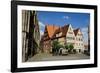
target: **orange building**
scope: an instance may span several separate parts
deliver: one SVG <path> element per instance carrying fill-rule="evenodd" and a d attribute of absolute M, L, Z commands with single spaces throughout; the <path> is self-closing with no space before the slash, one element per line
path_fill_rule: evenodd
<path fill-rule="evenodd" d="M 43 52 L 51 52 L 52 44 L 51 44 L 53 36 L 55 32 L 59 27 L 58 26 L 50 25 L 46 25 L 45 27 L 44 34 L 41 39 L 41 47 Z"/>

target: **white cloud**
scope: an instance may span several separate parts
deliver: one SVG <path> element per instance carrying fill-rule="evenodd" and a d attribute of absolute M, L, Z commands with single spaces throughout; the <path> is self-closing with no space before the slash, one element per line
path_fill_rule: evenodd
<path fill-rule="evenodd" d="M 40 40 L 41 38 L 44 33 L 41 29 L 40 32 Z"/>
<path fill-rule="evenodd" d="M 45 27 L 45 25 L 41 22 L 39 21 L 40 28 L 41 27 Z"/>
<path fill-rule="evenodd" d="M 88 27 L 84 27 L 86 28 L 82 28 L 81 30 L 83 34 L 84 42 L 84 44 L 88 44 Z"/>
<path fill-rule="evenodd" d="M 43 24 L 40 20 L 39 23 L 40 33 L 41 37 L 44 33 L 45 24 Z"/>
<path fill-rule="evenodd" d="M 40 31 L 40 35 L 43 35 L 44 33 L 41 29 Z"/>
<path fill-rule="evenodd" d="M 64 19 L 69 19 L 71 17 L 67 16 L 63 16 Z"/>

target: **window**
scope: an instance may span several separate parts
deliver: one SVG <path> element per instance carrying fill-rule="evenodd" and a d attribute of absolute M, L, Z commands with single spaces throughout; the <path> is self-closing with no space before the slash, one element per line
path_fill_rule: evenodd
<path fill-rule="evenodd" d="M 78 33 L 78 36 L 82 36 L 81 32 L 79 35 Z"/>
<path fill-rule="evenodd" d="M 81 41 L 83 41 L 82 38 Z"/>
<path fill-rule="evenodd" d="M 80 37 L 79 40 L 80 42 Z"/>
<path fill-rule="evenodd" d="M 72 29 L 70 28 L 69 28 L 70 30 Z"/>
<path fill-rule="evenodd" d="M 68 32 L 69 34 L 73 34 L 73 32 Z"/>
<path fill-rule="evenodd" d="M 67 37 L 68 40 L 74 40 L 76 38 L 72 37 Z"/>
<path fill-rule="evenodd" d="M 62 32 L 60 32 L 59 35 L 60 37 L 62 34 Z"/>
<path fill-rule="evenodd" d="M 58 37 L 58 34 L 56 34 L 56 37 Z"/>

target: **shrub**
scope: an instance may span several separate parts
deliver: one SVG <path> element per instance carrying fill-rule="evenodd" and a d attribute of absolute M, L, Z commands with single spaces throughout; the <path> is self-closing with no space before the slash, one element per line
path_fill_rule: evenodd
<path fill-rule="evenodd" d="M 66 44 L 65 47 L 68 51 L 69 47 L 68 44 L 67 46 Z"/>
<path fill-rule="evenodd" d="M 70 51 L 71 50 L 75 49 L 74 48 L 74 47 L 71 43 L 69 46 Z"/>
<path fill-rule="evenodd" d="M 52 51 L 53 55 L 56 55 L 58 51 L 59 47 L 59 42 L 57 41 L 53 41 L 52 46 Z"/>

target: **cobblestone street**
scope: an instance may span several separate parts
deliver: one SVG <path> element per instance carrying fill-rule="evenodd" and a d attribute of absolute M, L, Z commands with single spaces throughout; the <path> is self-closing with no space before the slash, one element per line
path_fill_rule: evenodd
<path fill-rule="evenodd" d="M 52 56 L 52 54 L 42 53 L 38 54 L 36 54 L 36 55 L 30 58 L 29 58 L 27 62 L 41 61 L 49 61 L 62 60 L 76 60 L 89 59 L 91 57 L 84 54 L 71 54 L 65 55 L 61 56 L 63 55 L 59 56 L 60 55 L 56 56 Z"/>

